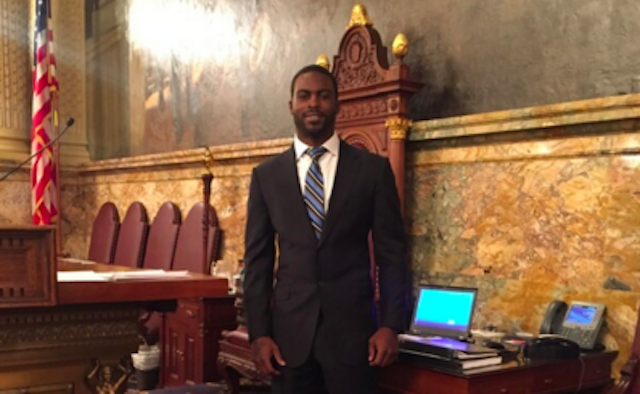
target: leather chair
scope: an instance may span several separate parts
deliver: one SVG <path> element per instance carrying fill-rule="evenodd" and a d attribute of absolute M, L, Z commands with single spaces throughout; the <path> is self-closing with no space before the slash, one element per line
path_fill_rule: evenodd
<path fill-rule="evenodd" d="M 148 235 L 142 268 L 147 269 L 157 269 L 170 270 L 172 266 L 178 234 L 182 220 L 179 208 L 173 202 L 166 202 L 159 209 L 149 229 Z M 155 344 L 159 341 L 162 317 L 159 313 L 151 312 L 144 315 L 141 319 L 144 323 L 142 330 L 142 334 L 147 344 Z"/>
<path fill-rule="evenodd" d="M 198 202 L 192 207 L 182 225 L 178 236 L 172 270 L 184 270 L 206 274 L 210 274 L 210 268 L 209 264 L 204 266 L 202 255 L 204 250 L 203 245 L 203 227 L 202 223 L 204 216 L 204 202 Z M 219 256 L 219 251 L 221 235 L 217 217 L 214 208 L 210 205 L 209 214 L 209 226 L 207 248 L 207 262 L 215 261 Z"/>
<path fill-rule="evenodd" d="M 139 268 L 142 264 L 144 256 L 145 248 L 149 225 L 148 224 L 148 218 L 146 209 L 142 203 L 138 202 L 134 202 L 130 206 L 127 211 L 120 227 L 113 264 L 135 268 Z"/>
<path fill-rule="evenodd" d="M 116 243 L 120 226 L 120 220 L 117 208 L 112 202 L 105 202 L 100 208 L 93 222 L 89 250 L 87 259 L 92 261 L 109 264 L 113 263 L 116 247 Z"/>
<path fill-rule="evenodd" d="M 165 202 L 159 209 L 149 229 L 145 253 L 142 267 L 146 269 L 157 269 L 170 270 L 172 266 L 178 234 L 182 220 L 179 208 L 173 202 Z"/>

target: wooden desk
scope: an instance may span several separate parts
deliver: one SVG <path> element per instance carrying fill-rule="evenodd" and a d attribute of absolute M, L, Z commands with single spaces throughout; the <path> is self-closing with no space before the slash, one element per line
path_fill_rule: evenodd
<path fill-rule="evenodd" d="M 185 278 L 165 279 L 151 279 L 121 282 L 54 283 L 58 294 L 53 305 L 33 306 L 8 305 L 0 312 L 0 394 L 17 393 L 68 394 L 111 393 L 109 385 L 114 386 L 113 392 L 122 393 L 125 388 L 121 377 L 130 372 L 122 359 L 138 349 L 139 341 L 138 319 L 142 312 L 149 308 L 176 309 L 177 299 L 200 298 L 228 298 L 228 284 L 226 279 L 197 274 L 191 274 Z M 75 270 L 79 268 L 113 270 L 114 266 L 89 266 L 59 261 L 58 270 Z"/>
<path fill-rule="evenodd" d="M 586 355 L 579 359 L 519 362 L 514 361 L 498 366 L 465 371 L 453 371 L 406 364 L 401 362 L 381 370 L 380 383 L 382 394 L 536 394 L 552 393 L 556 394 L 567 393 L 599 393 L 602 388 L 611 381 L 611 365 L 617 354 L 614 350 L 605 353 Z"/>

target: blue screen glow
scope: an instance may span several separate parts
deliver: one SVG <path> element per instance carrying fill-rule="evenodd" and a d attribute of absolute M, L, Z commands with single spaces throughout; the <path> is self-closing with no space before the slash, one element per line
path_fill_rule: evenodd
<path fill-rule="evenodd" d="M 566 322 L 575 324 L 590 325 L 596 313 L 596 308 L 591 306 L 577 305 L 572 305 L 566 318 Z"/>
<path fill-rule="evenodd" d="M 465 332 L 469 326 L 472 315 L 475 293 L 467 291 L 460 291 L 449 289 L 433 289 L 427 288 L 420 291 L 415 317 L 413 324 L 418 327 L 427 327 L 439 330 L 456 331 Z"/>

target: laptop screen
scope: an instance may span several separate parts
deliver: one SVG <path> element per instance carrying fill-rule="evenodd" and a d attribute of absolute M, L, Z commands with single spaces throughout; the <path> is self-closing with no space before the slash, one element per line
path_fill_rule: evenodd
<path fill-rule="evenodd" d="M 431 285 L 420 286 L 412 321 L 411 328 L 411 334 L 425 336 L 440 336 L 452 338 L 465 338 L 469 336 L 475 303 L 477 289 L 471 288 L 450 287 Z"/>

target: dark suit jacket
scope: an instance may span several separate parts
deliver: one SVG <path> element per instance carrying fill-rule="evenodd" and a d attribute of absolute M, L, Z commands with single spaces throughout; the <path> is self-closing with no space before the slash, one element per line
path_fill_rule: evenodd
<path fill-rule="evenodd" d="M 270 335 L 278 345 L 288 366 L 299 366 L 309 357 L 313 343 L 337 362 L 357 365 L 367 362 L 368 340 L 379 324 L 397 330 L 404 328 L 407 279 L 405 237 L 394 176 L 387 159 L 353 147 L 341 141 L 335 181 L 321 238 L 318 242 L 312 229 L 302 197 L 293 148 L 255 168 L 253 172 L 249 196 L 246 233 L 244 297 L 250 340 Z M 374 287 L 371 280 L 368 235 L 371 229 L 375 250 L 375 261 L 379 268 L 380 302 L 379 322 L 374 300 Z M 278 246 L 277 279 L 273 281 L 275 242 Z M 322 319 L 321 329 L 317 330 L 319 315 Z"/>

